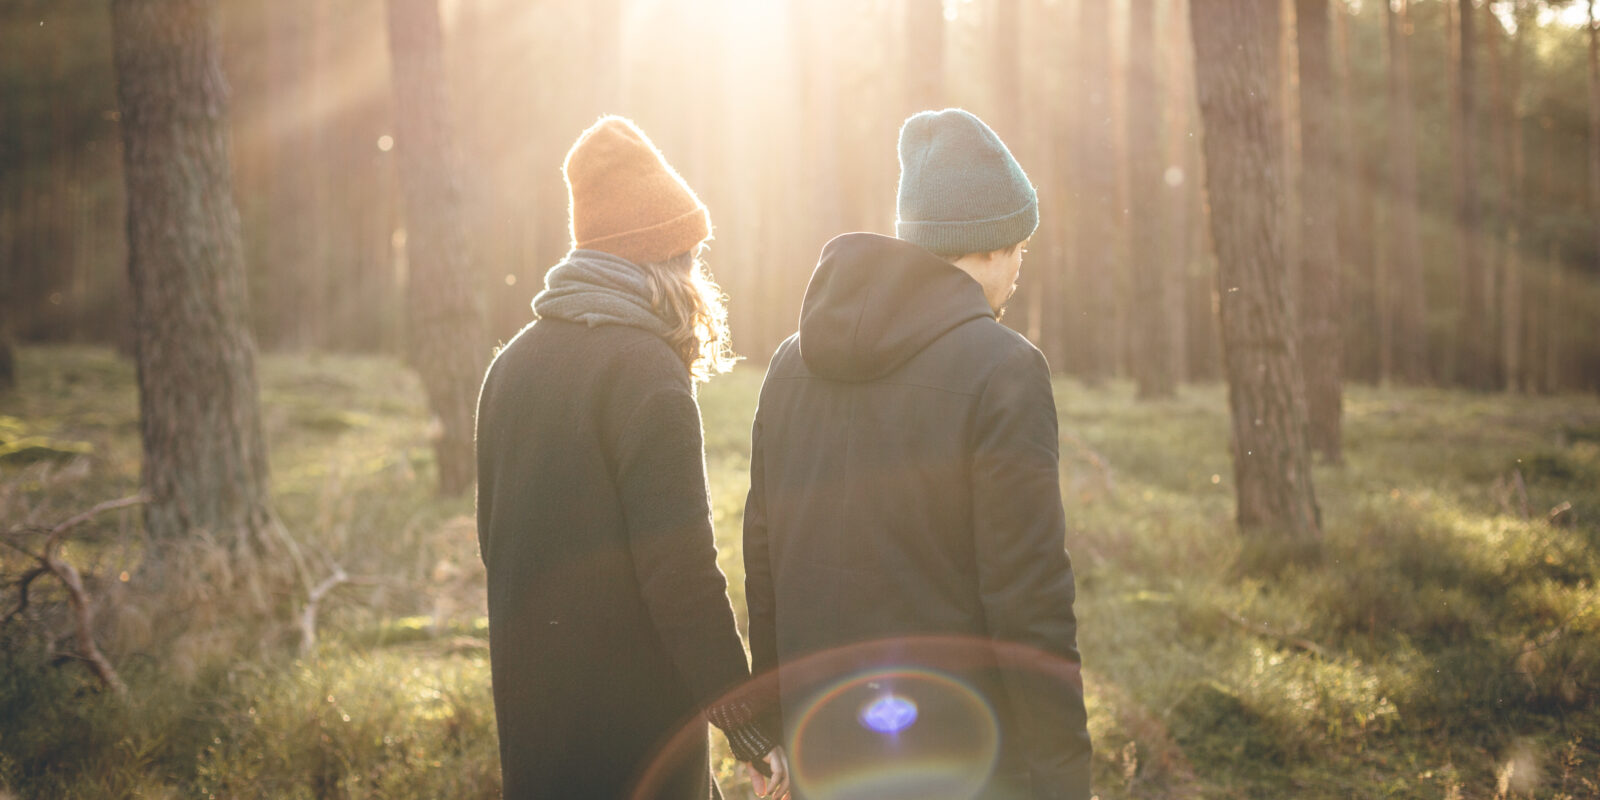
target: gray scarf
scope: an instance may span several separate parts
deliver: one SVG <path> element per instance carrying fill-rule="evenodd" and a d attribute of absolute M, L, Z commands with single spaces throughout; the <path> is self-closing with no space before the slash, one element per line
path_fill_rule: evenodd
<path fill-rule="evenodd" d="M 536 318 L 551 318 L 583 323 L 591 327 L 602 325 L 620 325 L 639 328 L 663 337 L 673 329 L 657 315 L 651 304 L 648 283 L 641 269 L 629 261 L 607 253 L 575 248 L 559 263 L 550 269 L 545 278 L 546 288 L 533 298 L 532 305 Z"/>

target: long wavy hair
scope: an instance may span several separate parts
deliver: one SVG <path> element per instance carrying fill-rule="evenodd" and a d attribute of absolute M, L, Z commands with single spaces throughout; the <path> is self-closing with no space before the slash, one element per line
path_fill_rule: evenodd
<path fill-rule="evenodd" d="M 651 305 L 662 319 L 672 326 L 672 330 L 664 337 L 681 359 L 695 381 L 705 382 L 715 375 L 730 371 L 738 358 L 733 352 L 727 320 L 726 297 L 707 269 L 702 257 L 703 247 L 657 262 L 639 265 L 647 278 Z"/>

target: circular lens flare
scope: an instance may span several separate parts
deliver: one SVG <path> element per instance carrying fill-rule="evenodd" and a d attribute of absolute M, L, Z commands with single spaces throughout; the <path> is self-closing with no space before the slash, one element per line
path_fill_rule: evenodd
<path fill-rule="evenodd" d="M 862 725 L 870 730 L 885 734 L 895 734 L 904 730 L 917 720 L 917 704 L 909 699 L 892 694 L 887 694 L 864 705 L 859 715 L 859 720 Z"/>
<path fill-rule="evenodd" d="M 993 709 L 966 681 L 936 670 L 897 668 L 873 669 L 824 686 L 810 699 L 792 734 L 790 766 L 798 791 L 816 800 L 929 800 L 933 798 L 972 798 L 980 793 L 991 775 L 998 753 L 998 726 Z"/>

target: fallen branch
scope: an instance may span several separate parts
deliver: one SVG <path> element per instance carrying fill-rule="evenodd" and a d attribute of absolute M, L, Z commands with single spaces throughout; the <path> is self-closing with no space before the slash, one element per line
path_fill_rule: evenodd
<path fill-rule="evenodd" d="M 114 668 L 98 647 L 93 637 L 93 603 L 76 568 L 61 559 L 59 551 L 68 533 L 74 528 L 105 512 L 147 503 L 148 496 L 140 494 L 100 503 L 51 527 L 41 552 L 35 554 L 9 541 L 15 549 L 29 554 L 40 562 L 40 566 L 27 572 L 18 583 L 21 596 L 18 607 L 6 616 L 6 622 L 29 607 L 28 591 L 33 581 L 47 572 L 55 576 L 68 589 L 70 605 L 74 611 L 76 652 L 68 654 L 88 664 L 98 679 L 119 697 L 127 697 L 127 688 Z M 24 527 L 8 531 L 12 535 L 34 529 Z"/>
<path fill-rule="evenodd" d="M 50 570 L 45 566 L 40 565 L 24 573 L 16 582 L 19 594 L 19 601 L 17 606 L 0 621 L 0 626 L 7 623 L 27 610 L 30 604 L 30 596 L 29 591 L 33 581 Z"/>
<path fill-rule="evenodd" d="M 309 589 L 307 602 L 302 609 L 300 621 L 301 636 L 300 651 L 301 655 L 308 654 L 314 648 L 316 641 L 316 623 L 318 610 L 321 602 L 333 589 L 344 583 L 350 579 L 341 566 L 335 564 L 333 573 L 313 587 Z"/>
<path fill-rule="evenodd" d="M 1572 505 L 1570 501 L 1563 501 L 1549 511 L 1546 517 L 1546 523 L 1553 527 L 1561 527 L 1571 522 L 1571 515 Z"/>
<path fill-rule="evenodd" d="M 1225 609 L 1218 609 L 1225 619 L 1251 633 L 1266 636 L 1314 654 L 1328 660 L 1332 660 L 1332 656 L 1327 649 L 1310 640 L 1273 629 L 1264 623 L 1253 623 L 1238 615 Z"/>
<path fill-rule="evenodd" d="M 300 654 L 303 656 L 311 652 L 316 642 L 317 618 L 321 602 L 335 589 L 343 585 L 374 585 L 387 582 L 380 578 L 358 576 L 350 577 L 340 565 L 334 564 L 332 573 L 317 584 L 309 589 L 307 602 L 302 609 L 299 624 L 301 633 Z"/>

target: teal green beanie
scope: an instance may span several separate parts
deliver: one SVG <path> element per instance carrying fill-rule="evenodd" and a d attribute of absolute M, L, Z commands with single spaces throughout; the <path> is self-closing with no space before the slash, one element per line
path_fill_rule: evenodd
<path fill-rule="evenodd" d="M 1037 196 L 1025 173 L 998 136 L 982 120 L 962 109 L 920 112 L 907 119 L 900 130 L 898 148 L 900 167 L 896 230 L 897 237 L 939 254 L 958 255 L 989 252 L 1006 248 L 1028 239 L 1038 226 Z"/>

